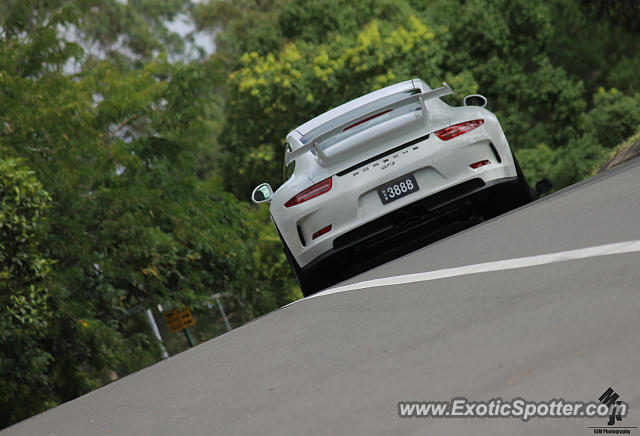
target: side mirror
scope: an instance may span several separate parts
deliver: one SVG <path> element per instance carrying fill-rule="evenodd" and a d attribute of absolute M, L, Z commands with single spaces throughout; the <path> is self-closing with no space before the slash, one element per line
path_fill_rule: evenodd
<path fill-rule="evenodd" d="M 538 195 L 539 196 L 543 194 L 547 193 L 551 191 L 553 187 L 551 182 L 548 178 L 544 178 L 542 179 L 536 183 L 535 189 Z"/>
<path fill-rule="evenodd" d="M 487 99 L 483 95 L 477 94 L 472 94 L 466 96 L 463 101 L 464 101 L 464 106 L 476 106 L 485 107 L 487 103 Z"/>
<path fill-rule="evenodd" d="M 260 203 L 267 202 L 271 201 L 273 195 L 273 191 L 271 187 L 268 183 L 262 183 L 253 190 L 251 198 L 254 203 Z"/>

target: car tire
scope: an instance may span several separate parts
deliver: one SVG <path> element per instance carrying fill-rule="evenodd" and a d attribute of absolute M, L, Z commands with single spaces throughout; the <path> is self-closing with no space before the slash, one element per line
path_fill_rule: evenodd
<path fill-rule="evenodd" d="M 536 199 L 535 192 L 529 187 L 519 164 L 513 152 L 512 155 L 517 176 L 516 180 L 503 185 L 500 185 L 493 189 L 486 202 L 480 207 L 479 212 L 482 217 L 486 220 L 491 219 L 502 214 L 510 211 L 528 203 Z"/>
<path fill-rule="evenodd" d="M 514 192 L 514 208 L 521 206 L 535 200 L 537 197 L 536 191 L 527 183 L 518 161 L 514 153 L 512 152 L 514 163 L 516 170 L 518 182 L 517 183 L 516 192 Z"/>
<path fill-rule="evenodd" d="M 304 297 L 308 296 L 323 289 L 323 280 L 318 275 L 308 272 L 303 271 L 298 264 L 284 240 L 278 231 L 283 248 L 286 257 L 294 273 Z"/>

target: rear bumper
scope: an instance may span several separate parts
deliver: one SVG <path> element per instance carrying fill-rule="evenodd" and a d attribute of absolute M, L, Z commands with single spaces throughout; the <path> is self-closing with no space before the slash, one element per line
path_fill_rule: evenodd
<path fill-rule="evenodd" d="M 275 193 L 270 206 L 272 216 L 293 256 L 300 267 L 306 268 L 344 244 L 343 235 L 349 234 L 393 212 L 429 198 L 438 198 L 440 192 L 458 189 L 459 185 L 480 189 L 488 187 L 495 182 L 517 175 L 512 155 L 505 137 L 497 121 L 487 117 L 484 125 L 448 141 L 443 141 L 433 134 L 427 134 L 358 163 L 331 176 L 333 186 L 331 190 L 307 202 L 288 208 L 283 205 L 297 193 L 310 186 L 309 182 L 317 182 L 328 174 L 311 179 L 300 175 L 293 177 Z M 387 204 L 382 204 L 377 190 L 382 184 L 410 175 L 414 177 L 420 190 Z M 474 169 L 470 164 L 488 159 L 490 164 Z M 473 185 L 473 179 L 479 179 L 485 185 Z M 328 227 L 329 231 L 318 236 L 318 232 Z"/>
<path fill-rule="evenodd" d="M 406 244 L 419 242 L 431 238 L 435 235 L 469 220 L 486 206 L 486 200 L 498 191 L 517 189 L 519 182 L 517 177 L 506 177 L 486 183 L 480 178 L 474 178 L 404 206 L 339 236 L 333 240 L 333 247 L 302 268 L 306 272 L 326 267 L 328 263 L 350 266 L 357 265 L 359 259 L 367 260 Z"/>

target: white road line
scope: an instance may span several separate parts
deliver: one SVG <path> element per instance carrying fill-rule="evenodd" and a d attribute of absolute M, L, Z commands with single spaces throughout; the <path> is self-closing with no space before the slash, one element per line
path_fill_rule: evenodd
<path fill-rule="evenodd" d="M 622 242 L 540 255 L 503 260 L 419 273 L 409 274 L 366 281 L 329 289 L 310 296 L 310 298 L 354 290 L 393 285 L 420 282 L 487 272 L 515 269 L 580 259 L 617 254 L 640 252 L 640 240 L 632 240 L 630 241 Z"/>

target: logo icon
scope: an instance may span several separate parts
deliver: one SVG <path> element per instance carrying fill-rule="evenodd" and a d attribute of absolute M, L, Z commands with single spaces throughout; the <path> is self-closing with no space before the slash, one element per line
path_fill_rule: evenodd
<path fill-rule="evenodd" d="M 600 402 L 609 406 L 610 411 L 609 420 L 607 424 L 608 426 L 614 425 L 616 421 L 621 421 L 622 417 L 620 413 L 621 401 L 617 401 L 620 395 L 614 391 L 612 387 L 609 387 L 599 398 Z"/>

